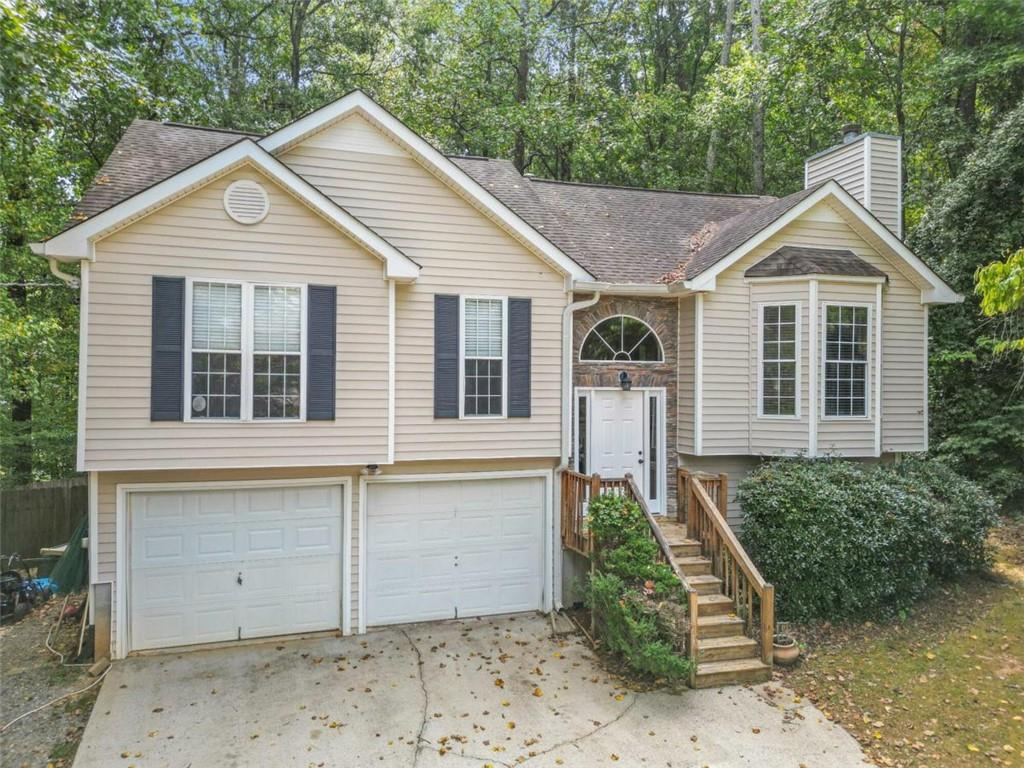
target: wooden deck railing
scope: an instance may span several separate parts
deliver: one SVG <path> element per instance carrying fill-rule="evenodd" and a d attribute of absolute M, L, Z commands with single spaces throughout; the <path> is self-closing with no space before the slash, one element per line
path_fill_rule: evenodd
<path fill-rule="evenodd" d="M 753 636 L 755 612 L 758 616 L 762 660 L 769 665 L 773 662 L 774 611 L 774 586 L 765 581 L 741 545 L 709 492 L 707 479 L 716 476 L 702 476 L 679 469 L 679 490 L 687 496 L 679 505 L 680 514 L 685 516 L 688 537 L 700 542 L 703 555 L 711 560 L 713 574 L 722 580 L 722 593 L 732 599 L 738 616 L 745 620 L 747 636 Z M 716 492 L 723 501 L 727 494 L 727 482 L 723 476 L 718 476 Z"/>
<path fill-rule="evenodd" d="M 685 525 L 687 521 L 687 511 L 690 493 L 689 488 L 691 483 L 699 482 L 704 488 L 711 500 L 723 516 L 727 518 L 728 504 L 728 477 L 726 473 L 713 474 L 702 472 L 691 472 L 683 468 L 678 468 L 677 501 L 677 521 Z"/>
<path fill-rule="evenodd" d="M 592 551 L 591 541 L 586 529 L 585 511 L 590 499 L 600 494 L 601 478 L 597 475 L 585 475 L 568 469 L 563 471 L 561 482 L 561 533 L 563 547 L 589 557 Z"/>

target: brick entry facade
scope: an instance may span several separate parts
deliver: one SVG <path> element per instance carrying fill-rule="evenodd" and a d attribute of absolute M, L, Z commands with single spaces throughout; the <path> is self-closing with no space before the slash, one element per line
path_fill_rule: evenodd
<path fill-rule="evenodd" d="M 666 425 L 666 514 L 674 514 L 676 502 L 676 484 L 675 480 L 678 455 L 676 449 L 677 421 L 678 303 L 675 298 L 657 299 L 610 296 L 601 298 L 595 306 L 575 312 L 573 327 L 573 375 L 574 387 L 619 387 L 619 372 L 626 371 L 633 381 L 633 387 L 660 387 L 665 389 Z M 617 362 L 588 363 L 580 362 L 580 349 L 589 331 L 600 321 L 616 315 L 628 315 L 642 320 L 654 330 L 664 350 L 664 361 L 660 363 L 639 363 Z M 573 430 L 575 435 L 575 396 Z M 587 297 L 578 295 L 573 300 L 580 300 Z"/>

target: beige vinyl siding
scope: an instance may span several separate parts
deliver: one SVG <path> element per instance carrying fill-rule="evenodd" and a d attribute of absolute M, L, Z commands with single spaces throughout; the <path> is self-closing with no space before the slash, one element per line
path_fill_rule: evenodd
<path fill-rule="evenodd" d="M 811 246 L 849 250 L 886 273 L 890 279 L 883 292 L 882 452 L 921 450 L 925 446 L 924 393 L 924 308 L 920 303 L 920 291 L 897 265 L 883 257 L 828 203 L 820 203 L 717 277 L 717 289 L 704 295 L 703 455 L 771 454 L 781 451 L 802 452 L 808 448 L 809 302 L 807 282 L 761 283 L 744 281 L 743 271 L 783 245 Z M 774 302 L 788 298 L 803 302 L 801 329 L 801 361 L 802 405 L 800 422 L 786 424 L 757 418 L 757 371 L 756 304 L 769 298 Z M 873 415 L 867 421 L 825 422 L 819 418 L 818 452 L 836 452 L 850 456 L 874 455 Z M 876 285 L 838 282 L 821 278 L 815 322 L 820 325 L 820 303 L 829 300 L 853 300 L 874 305 Z M 816 371 L 820 414 L 822 331 L 819 326 Z M 874 375 L 875 362 L 873 352 L 869 367 Z"/>
<path fill-rule="evenodd" d="M 875 381 L 877 375 L 875 350 L 877 314 L 875 310 L 876 286 L 871 284 L 845 284 L 822 281 L 819 286 L 819 305 L 818 316 L 820 361 L 818 367 L 818 382 L 823 382 L 824 339 L 825 333 L 822 307 L 831 304 L 854 305 L 867 305 L 869 309 L 869 332 L 868 390 L 867 415 L 863 417 L 825 417 L 823 409 L 823 384 L 819 383 L 819 403 L 818 450 L 820 454 L 859 457 L 875 456 L 875 422 L 876 418 Z"/>
<path fill-rule="evenodd" d="M 901 159 L 899 155 L 899 142 L 897 138 L 885 136 L 872 136 L 870 143 L 870 208 L 874 215 L 894 233 L 900 235 L 900 177 Z"/>
<path fill-rule="evenodd" d="M 117 546 L 116 518 L 117 486 L 149 483 L 206 482 L 308 479 L 314 481 L 320 478 L 347 478 L 351 489 L 351 509 L 344 512 L 351 515 L 351 550 L 343 553 L 351 580 L 351 594 L 342 597 L 350 602 L 352 632 L 358 631 L 360 519 L 360 466 L 340 466 L 336 467 L 306 467 L 284 468 L 271 471 L 254 469 L 123 472 L 98 472 L 97 546 L 98 572 L 93 582 L 111 582 L 113 586 L 112 605 L 112 636 L 116 636 L 118 589 L 116 566 Z M 554 460 L 519 459 L 500 461 L 419 462 L 388 467 L 388 474 L 429 474 L 549 469 L 554 467 Z"/>
<path fill-rule="evenodd" d="M 849 144 L 841 145 L 827 153 L 807 160 L 805 169 L 806 187 L 814 186 L 830 179 L 837 181 L 852 196 L 863 204 L 865 199 L 864 147 L 862 138 Z"/>
<path fill-rule="evenodd" d="M 809 396 L 809 298 L 808 281 L 752 284 L 750 288 L 750 374 L 749 381 L 751 410 L 750 419 L 750 452 L 758 455 L 793 454 L 807 451 L 808 446 Z M 758 385 L 760 369 L 759 362 L 759 305 L 797 304 L 799 339 L 797 369 L 798 415 L 793 417 L 759 417 Z"/>
<path fill-rule="evenodd" d="M 695 299 L 691 296 L 679 299 L 678 308 L 679 313 L 678 322 L 679 345 L 678 365 L 677 424 L 677 440 L 679 452 L 694 452 L 695 348 Z"/>
<path fill-rule="evenodd" d="M 560 449 L 561 312 L 568 300 L 563 278 L 466 200 L 434 176 L 363 117 L 355 114 L 333 125 L 282 155 L 283 161 L 422 266 L 421 276 L 414 284 L 397 286 L 396 411 L 396 460 L 520 456 L 558 456 Z M 527 419 L 433 419 L 433 302 L 437 293 L 532 297 L 532 416 Z"/>
<path fill-rule="evenodd" d="M 216 180 L 100 241 L 90 270 L 89 297 L 85 464 L 89 470 L 286 466 L 382 462 L 387 458 L 387 374 L 388 306 L 382 263 L 257 171 L 243 168 Z M 338 290 L 337 420 L 302 423 L 150 422 L 151 282 L 156 275 L 216 279 L 336 285 Z M 228 183 L 243 178 L 261 181 L 269 194 L 272 208 L 264 222 L 253 226 L 237 225 L 224 211 L 222 199 Z"/>

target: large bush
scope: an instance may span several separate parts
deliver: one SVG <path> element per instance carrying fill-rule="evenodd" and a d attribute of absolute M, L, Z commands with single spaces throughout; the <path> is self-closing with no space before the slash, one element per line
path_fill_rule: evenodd
<path fill-rule="evenodd" d="M 813 460 L 787 459 L 767 462 L 742 482 L 737 491 L 744 516 L 742 539 L 752 558 L 776 589 L 777 615 L 784 620 L 833 619 L 887 615 L 908 607 L 925 590 L 932 574 L 949 576 L 984 564 L 986 534 L 995 521 L 993 501 L 980 487 L 960 477 L 940 462 L 909 459 L 895 465 L 868 465 L 835 459 Z"/>
<path fill-rule="evenodd" d="M 637 503 L 619 496 L 604 495 L 590 501 L 588 512 L 588 526 L 595 543 L 595 571 L 587 584 L 587 602 L 593 614 L 599 638 L 607 651 L 623 660 L 630 669 L 643 677 L 673 680 L 688 677 L 693 665 L 685 655 L 685 606 L 680 599 L 682 590 L 670 567 L 657 561 L 658 546 L 649 536 L 649 525 Z"/>

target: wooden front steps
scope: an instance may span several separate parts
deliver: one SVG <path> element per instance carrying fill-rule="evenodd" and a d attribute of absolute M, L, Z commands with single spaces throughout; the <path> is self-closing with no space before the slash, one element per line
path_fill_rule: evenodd
<path fill-rule="evenodd" d="M 695 684 L 697 688 L 763 682 L 771 679 L 771 666 L 761 662 L 759 644 L 752 638 L 745 636 L 745 623 L 735 612 L 733 600 L 722 593 L 722 580 L 712 574 L 712 561 L 702 555 L 700 542 L 687 538 L 685 526 L 673 520 L 663 519 L 658 522 L 673 555 L 673 560 L 697 594 L 698 613 L 697 628 L 698 645 Z"/>

